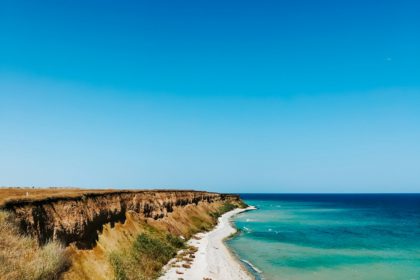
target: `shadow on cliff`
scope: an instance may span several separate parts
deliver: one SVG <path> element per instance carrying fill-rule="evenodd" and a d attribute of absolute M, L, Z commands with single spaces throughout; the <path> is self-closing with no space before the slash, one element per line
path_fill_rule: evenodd
<path fill-rule="evenodd" d="M 127 211 L 133 211 L 145 218 L 162 219 L 169 213 L 174 211 L 174 207 L 185 207 L 189 205 L 196 205 L 200 202 L 211 203 L 216 200 L 239 199 L 239 196 L 195 191 L 144 191 L 138 192 L 120 191 L 106 194 L 94 193 L 86 193 L 78 197 L 56 197 L 39 200 L 22 200 L 10 201 L 4 204 L 3 208 L 13 212 L 20 225 L 21 231 L 36 238 L 41 245 L 56 240 L 61 242 L 66 246 L 74 243 L 78 249 L 92 249 L 96 244 L 105 224 L 110 224 L 112 228 L 118 223 L 125 223 Z"/>

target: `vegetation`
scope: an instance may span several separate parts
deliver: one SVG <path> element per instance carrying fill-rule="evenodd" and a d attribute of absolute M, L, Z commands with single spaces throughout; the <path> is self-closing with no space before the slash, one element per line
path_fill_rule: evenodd
<path fill-rule="evenodd" d="M 209 214 L 213 217 L 216 219 L 225 213 L 230 211 L 236 209 L 238 206 L 229 202 L 225 202 L 220 208 L 215 211 Z"/>
<path fill-rule="evenodd" d="M 188 240 L 198 232 L 211 230 L 217 222 L 217 218 L 224 213 L 240 206 L 238 201 L 232 200 L 232 203 L 226 203 L 222 200 L 209 203 L 205 202 L 176 208 L 162 219 L 146 217 L 130 211 L 126 213 L 126 221 L 122 224 L 108 224 L 104 225 L 95 247 L 91 250 L 79 250 L 73 246 L 65 248 L 57 242 L 50 242 L 43 246 L 39 245 L 36 239 L 21 234 L 12 214 L 5 210 L 0 210 L 0 279 L 47 280 L 59 279 L 74 280 L 90 279 L 101 280 L 115 279 L 122 280 L 146 280 L 158 278 L 162 268 L 171 258 L 175 257 L 192 261 L 193 248 L 185 248 L 184 240 Z M 0 208 L 11 201 L 16 203 L 40 200 L 57 199 L 61 197 L 86 197 L 100 194 L 76 189 L 69 189 L 57 190 L 53 189 L 41 190 L 27 188 L 17 189 L 10 188 L 0 192 Z M 6 194 L 12 200 L 6 199 L 1 194 Z M 181 248 L 183 253 L 177 254 Z M 107 194 L 112 191 L 102 191 Z"/>
<path fill-rule="evenodd" d="M 244 201 L 240 200 L 236 203 L 238 203 L 238 207 L 241 208 L 246 208 L 250 205 L 247 205 Z"/>
<path fill-rule="evenodd" d="M 4 211 L 0 211 L 0 279 L 17 280 L 41 280 L 58 279 L 60 275 L 69 265 L 69 258 L 61 244 L 52 241 L 44 246 L 39 246 L 37 241 L 31 237 L 22 235 L 18 232 L 18 227 L 13 221 L 13 215 Z"/>
<path fill-rule="evenodd" d="M 185 242 L 176 235 L 168 233 L 174 230 L 178 230 L 184 234 L 187 238 L 198 232 L 209 230 L 215 225 L 219 216 L 238 207 L 238 205 L 229 202 L 225 202 L 217 207 L 212 209 L 212 211 L 200 211 L 195 208 L 190 208 L 189 215 L 184 215 L 167 224 L 169 228 L 164 228 L 157 224 L 143 224 L 143 232 L 138 235 L 127 249 L 113 250 L 109 255 L 109 261 L 113 269 L 115 280 L 145 280 L 154 279 L 158 277 L 162 268 L 171 258 L 175 257 L 178 251 L 183 248 L 185 249 Z"/>
<path fill-rule="evenodd" d="M 157 278 L 161 269 L 171 258 L 175 257 L 177 252 L 182 248 L 184 248 L 184 241 L 178 237 L 168 234 L 161 234 L 156 230 L 150 227 L 146 231 L 137 236 L 131 247 L 131 248 L 117 252 L 112 252 L 109 257 L 111 265 L 113 267 L 116 280 L 135 280 L 152 279 Z"/>

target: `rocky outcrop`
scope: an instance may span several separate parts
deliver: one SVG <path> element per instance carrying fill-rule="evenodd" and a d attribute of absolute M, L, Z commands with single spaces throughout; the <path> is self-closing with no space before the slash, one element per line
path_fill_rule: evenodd
<path fill-rule="evenodd" d="M 185 191 L 158 190 L 154 191 L 118 191 L 102 193 L 89 192 L 72 197 L 55 197 L 36 200 L 26 200 L 9 201 L 1 207 L 13 212 L 20 225 L 22 231 L 35 237 L 43 244 L 50 240 L 58 240 L 67 245 L 74 243 L 79 249 L 90 249 L 95 245 L 99 234 L 105 224 L 110 223 L 112 227 L 117 222 L 124 223 L 127 211 L 132 211 L 146 218 L 161 219 L 178 207 L 184 207 L 188 205 L 196 205 L 200 203 L 210 203 L 218 201 L 239 201 L 239 196 L 197 191 Z"/>

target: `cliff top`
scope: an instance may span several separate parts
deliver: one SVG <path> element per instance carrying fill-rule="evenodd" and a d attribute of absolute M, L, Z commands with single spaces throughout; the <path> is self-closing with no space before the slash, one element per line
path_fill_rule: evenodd
<path fill-rule="evenodd" d="M 12 204 L 25 203 L 49 200 L 68 199 L 72 199 L 84 196 L 94 196 L 104 194 L 117 194 L 133 192 L 133 193 L 152 192 L 197 192 L 192 190 L 178 190 L 156 189 L 152 190 L 140 189 L 129 190 L 117 189 L 84 189 L 80 188 L 58 187 L 41 188 L 19 187 L 0 187 L 0 208 L 4 207 L 7 204 Z"/>

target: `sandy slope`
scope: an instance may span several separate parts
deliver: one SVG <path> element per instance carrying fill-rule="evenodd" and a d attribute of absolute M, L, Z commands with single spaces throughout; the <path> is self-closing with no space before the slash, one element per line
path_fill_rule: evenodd
<path fill-rule="evenodd" d="M 228 236 L 236 231 L 232 226 L 229 221 L 231 217 L 241 212 L 246 211 L 246 209 L 236 209 L 224 214 L 220 217 L 218 225 L 211 232 L 196 234 L 200 239 L 191 239 L 187 244 L 198 247 L 198 250 L 195 254 L 195 258 L 190 268 L 183 268 L 167 267 L 164 275 L 159 278 L 161 280 L 172 280 L 182 278 L 185 280 L 201 280 L 207 278 L 214 280 L 229 280 L 252 279 L 254 278 L 252 277 L 226 247 L 223 241 Z M 183 273 L 178 275 L 177 271 Z"/>

